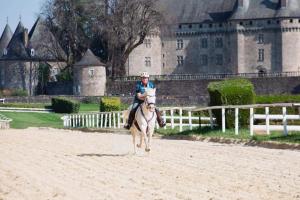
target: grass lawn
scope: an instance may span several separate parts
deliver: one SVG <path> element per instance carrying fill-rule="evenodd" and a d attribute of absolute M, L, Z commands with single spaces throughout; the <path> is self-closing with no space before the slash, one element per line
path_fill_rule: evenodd
<path fill-rule="evenodd" d="M 0 107 L 7 107 L 24 108 L 42 108 L 51 109 L 51 105 L 50 104 L 34 103 L 9 103 L 5 104 L 1 104 Z M 99 111 L 99 104 L 87 104 L 81 103 L 80 106 L 80 111 L 78 112 L 90 112 L 94 111 L 95 112 Z"/>
<path fill-rule="evenodd" d="M 62 115 L 61 114 L 49 113 L 35 113 L 7 112 L 0 112 L 0 114 L 2 114 L 7 117 L 12 119 L 14 120 L 10 123 L 11 127 L 11 128 L 22 129 L 30 127 L 46 127 L 59 128 L 63 128 L 63 122 L 61 119 Z"/>
<path fill-rule="evenodd" d="M 289 132 L 288 136 L 284 136 L 282 132 L 277 131 L 271 132 L 271 135 L 259 135 L 251 136 L 250 133 L 249 129 L 243 129 L 239 130 L 239 135 L 235 135 L 235 133 L 234 129 L 227 129 L 225 133 L 224 133 L 219 129 L 211 129 L 210 127 L 206 127 L 201 129 L 185 130 L 183 132 L 179 132 L 179 129 L 160 129 L 156 130 L 157 133 L 162 135 L 166 137 L 171 136 L 191 136 L 198 135 L 203 137 L 214 138 L 220 138 L 237 139 L 241 139 L 251 141 L 274 141 L 284 143 L 296 143 L 300 144 L 300 132 Z"/>
<path fill-rule="evenodd" d="M 100 106 L 99 108 L 99 104 L 85 104 L 81 103 L 80 105 L 80 109 L 79 112 L 99 112 Z"/>

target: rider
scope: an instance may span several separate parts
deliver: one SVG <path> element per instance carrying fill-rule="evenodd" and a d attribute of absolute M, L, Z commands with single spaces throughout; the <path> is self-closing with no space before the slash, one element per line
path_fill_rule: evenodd
<path fill-rule="evenodd" d="M 131 111 L 130 112 L 127 124 L 125 127 L 126 129 L 130 129 L 135 117 L 135 113 L 140 104 L 144 103 L 145 97 L 143 94 L 145 93 L 145 88 L 155 88 L 154 84 L 150 81 L 149 80 L 149 74 L 146 72 L 142 72 L 140 76 L 141 80 L 142 81 L 138 81 L 136 85 L 136 93 Z M 160 127 L 164 127 L 166 124 L 163 119 L 162 120 L 161 114 L 158 109 L 159 108 L 155 108 L 155 111 L 157 116 L 157 120 Z"/>

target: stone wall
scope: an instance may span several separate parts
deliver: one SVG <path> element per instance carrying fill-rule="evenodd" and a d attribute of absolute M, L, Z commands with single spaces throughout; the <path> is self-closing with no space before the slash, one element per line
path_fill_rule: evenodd
<path fill-rule="evenodd" d="M 157 104 L 160 106 L 180 106 L 203 105 L 207 105 L 209 101 L 209 95 L 208 97 L 207 87 L 209 83 L 216 80 L 183 80 L 177 81 L 155 81 L 157 89 Z M 256 94 L 260 95 L 267 94 L 300 94 L 300 77 L 283 77 L 281 78 L 255 78 L 249 79 L 254 85 Z M 120 96 L 123 103 L 128 103 L 128 104 L 132 103 L 135 90 L 135 81 L 129 81 L 125 82 L 113 81 L 115 82 L 110 81 L 107 85 L 107 96 Z M 52 96 L 37 96 L 33 97 L 14 97 L 6 98 L 8 102 L 20 102 L 43 103 L 50 103 Z M 81 101 L 88 97 L 80 96 L 65 96 L 71 98 Z M 67 88 L 67 86 L 62 87 L 62 84 L 60 88 Z M 99 99 L 102 97 L 95 97 Z"/>

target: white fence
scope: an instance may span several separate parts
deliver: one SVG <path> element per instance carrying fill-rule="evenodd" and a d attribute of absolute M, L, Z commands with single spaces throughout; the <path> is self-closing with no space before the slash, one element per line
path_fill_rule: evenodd
<path fill-rule="evenodd" d="M 240 125 L 239 116 L 241 110 L 249 110 L 249 124 L 250 134 L 253 135 L 255 130 L 260 130 L 264 131 L 268 134 L 273 130 L 282 130 L 286 136 L 289 131 L 300 131 L 300 125 L 288 125 L 288 120 L 300 120 L 300 114 L 296 115 L 288 115 L 287 110 L 288 107 L 300 107 L 300 104 L 295 104 L 287 103 L 285 104 L 270 104 L 227 106 L 203 107 L 199 108 L 193 107 L 189 107 L 181 108 L 183 107 L 162 108 L 161 111 L 164 119 L 167 123 L 165 129 L 169 128 L 173 129 L 178 127 L 180 132 L 187 128 L 191 130 L 195 127 L 209 126 L 212 128 L 216 127 L 215 119 L 213 115 L 213 110 L 220 110 L 222 118 L 221 128 L 224 133 L 226 132 L 226 111 L 229 109 L 234 111 L 234 120 L 235 134 L 239 135 L 239 123 Z M 81 128 L 85 127 L 90 128 L 123 128 L 125 122 L 124 115 L 125 111 L 118 112 L 111 112 L 97 113 L 81 114 L 67 115 L 62 117 L 65 128 Z M 279 106 L 282 110 L 282 114 L 270 114 L 270 108 Z M 257 108 L 264 109 L 264 114 L 255 114 L 255 109 L 259 109 Z M 271 125 L 270 122 L 274 120 L 281 121 L 281 125 Z M 265 124 L 259 125 L 254 124 L 256 120 L 261 120 L 265 121 Z M 206 116 L 199 115 L 199 113 L 204 112 L 205 110 Z"/>
<path fill-rule="evenodd" d="M 126 120 L 124 116 L 127 111 L 121 111 L 117 112 L 104 112 L 96 113 L 76 114 L 66 115 L 62 117 L 64 127 L 69 128 L 115 128 L 113 129 L 119 128 L 123 128 L 126 122 Z M 206 126 L 213 126 L 215 118 L 212 117 L 212 113 L 209 117 L 200 117 L 192 116 L 192 111 L 190 111 L 191 107 L 184 107 L 186 108 L 178 107 L 171 108 L 163 108 L 162 111 L 164 120 L 167 122 L 167 126 L 164 128 L 170 127 L 173 129 L 179 126 L 179 130 L 182 131 L 184 127 L 189 127 L 191 130 L 193 127 Z M 183 114 L 188 111 L 187 115 Z M 157 123 L 156 127 L 159 128 Z"/>
<path fill-rule="evenodd" d="M 0 129 L 6 129 L 10 128 L 10 122 L 13 120 L 11 119 L 10 119 L 1 114 L 0 115 Z"/>

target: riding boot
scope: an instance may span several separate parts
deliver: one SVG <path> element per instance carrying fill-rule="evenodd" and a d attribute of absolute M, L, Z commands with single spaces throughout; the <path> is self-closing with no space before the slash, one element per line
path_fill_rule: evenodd
<path fill-rule="evenodd" d="M 130 112 L 128 119 L 127 125 L 123 128 L 125 128 L 129 130 L 132 125 L 133 121 L 134 121 L 136 109 L 132 109 Z"/>
<path fill-rule="evenodd" d="M 159 125 L 161 128 L 167 125 L 166 124 L 166 123 L 163 119 L 159 110 L 157 109 L 155 109 L 155 110 L 157 117 L 157 121 Z"/>

